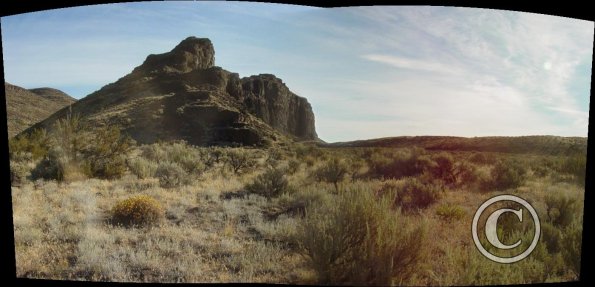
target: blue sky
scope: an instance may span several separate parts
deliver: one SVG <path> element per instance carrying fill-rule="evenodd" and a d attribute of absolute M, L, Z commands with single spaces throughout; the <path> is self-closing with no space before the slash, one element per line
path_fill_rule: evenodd
<path fill-rule="evenodd" d="M 79 99 L 125 75 L 143 62 L 147 55 L 167 52 L 188 35 L 212 39 L 216 52 L 216 64 L 243 77 L 261 73 L 272 73 L 282 79 L 294 93 L 307 98 L 314 108 L 318 136 L 330 142 L 403 135 L 508 136 L 545 134 L 567 136 L 587 136 L 594 22 L 553 16 L 486 9 L 443 7 L 361 7 L 329 9 L 279 4 L 219 2 L 148 2 L 86 6 L 15 15 L 1 18 L 5 76 L 7 82 L 27 88 L 47 86 L 60 89 Z"/>

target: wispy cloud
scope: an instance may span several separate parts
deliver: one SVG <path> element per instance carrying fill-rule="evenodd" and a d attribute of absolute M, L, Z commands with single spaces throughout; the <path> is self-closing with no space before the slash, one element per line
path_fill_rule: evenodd
<path fill-rule="evenodd" d="M 410 59 L 399 57 L 387 55 L 370 54 L 368 55 L 363 55 L 362 57 L 368 60 L 386 64 L 399 68 L 415 70 L 420 70 L 429 72 L 444 73 L 452 73 L 453 69 L 445 65 L 431 61 L 424 60 Z"/>
<path fill-rule="evenodd" d="M 443 7 L 370 7 L 328 9 L 295 6 L 246 3 L 150 3 L 100 5 L 2 18 L 2 31 L 6 79 L 16 84 L 67 87 L 84 85 L 96 89 L 119 78 L 141 63 L 148 54 L 166 52 L 187 35 L 210 37 L 216 47 L 216 64 L 245 76 L 257 73 L 273 73 L 282 78 L 291 90 L 311 101 L 315 114 L 317 132 L 324 140 L 333 141 L 399 135 L 429 134 L 470 136 L 491 135 L 551 134 L 573 136 L 587 136 L 591 65 L 593 49 L 593 22 L 535 14 L 483 9 Z"/>

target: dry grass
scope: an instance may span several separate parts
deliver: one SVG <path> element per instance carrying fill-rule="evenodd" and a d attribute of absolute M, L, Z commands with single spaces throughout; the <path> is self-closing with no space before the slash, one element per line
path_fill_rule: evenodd
<path fill-rule="evenodd" d="M 387 180 L 372 177 L 344 178 L 337 187 L 331 182 L 317 182 L 311 175 L 325 163 L 320 158 L 311 164 L 300 164 L 290 173 L 285 175 L 292 189 L 271 199 L 254 194 L 226 197 L 225 194 L 239 194 L 271 164 L 263 150 L 249 150 L 257 166 L 237 175 L 222 162 L 194 176 L 189 184 L 171 188 L 160 187 L 159 179 L 151 176 L 141 179 L 131 173 L 117 180 L 87 179 L 62 183 L 40 180 L 33 182 L 27 180 L 12 189 L 17 276 L 33 278 L 138 282 L 253 282 L 309 284 L 321 282 L 307 256 L 301 256 L 297 233 L 304 220 L 304 211 L 315 202 L 337 202 L 347 189 L 376 192 L 386 184 Z M 488 261 L 477 252 L 470 233 L 471 220 L 478 206 L 495 195 L 511 192 L 532 202 L 540 215 L 546 210 L 545 199 L 549 194 L 564 194 L 579 201 L 581 207 L 575 212 L 582 214 L 584 189 L 571 180 L 561 181 L 559 176 L 551 175 L 540 177 L 531 173 L 519 188 L 503 191 L 495 190 L 479 191 L 477 186 L 469 184 L 447 189 L 437 202 L 403 215 L 402 221 L 418 222 L 422 218 L 431 238 L 425 241 L 423 250 L 426 255 L 417 265 L 413 274 L 399 284 L 412 285 L 470 285 L 565 281 L 577 279 L 578 275 L 565 261 L 566 252 L 552 254 L 540 243 L 535 253 L 518 264 L 500 265 Z M 109 224 L 110 212 L 117 202 L 136 195 L 147 195 L 159 202 L 165 211 L 165 218 L 155 226 L 139 227 L 126 227 Z M 444 206 L 455 207 L 464 212 L 454 220 L 446 220 L 439 215 Z M 285 155 L 272 164 L 282 168 L 288 166 L 293 157 Z M 491 166 L 478 164 L 476 170 L 480 173 L 489 173 Z M 570 233 L 573 227 L 583 223 L 579 220 L 562 232 Z M 466 158 L 464 154 L 455 156 L 456 160 Z M 555 266 L 557 271 L 550 271 L 549 266 Z M 346 155 L 343 151 L 332 156 Z"/>
<path fill-rule="evenodd" d="M 248 174 L 230 179 L 226 174 L 214 170 L 203 175 L 196 184 L 173 189 L 162 189 L 156 179 L 137 180 L 134 175 L 111 181 L 92 179 L 64 184 L 48 181 L 29 182 L 13 189 L 15 240 L 17 259 L 17 277 L 85 280 L 167 282 L 293 282 L 309 274 L 303 259 L 281 244 L 257 238 L 252 229 L 261 230 L 269 237 L 274 236 L 275 223 L 265 223 L 260 212 L 268 202 L 260 196 L 252 196 L 247 200 L 239 199 L 225 200 L 218 197 L 223 192 L 239 190 L 256 175 Z M 166 220 L 157 226 L 144 228 L 129 228 L 110 225 L 106 217 L 114 204 L 133 195 L 151 195 L 166 208 Z"/>

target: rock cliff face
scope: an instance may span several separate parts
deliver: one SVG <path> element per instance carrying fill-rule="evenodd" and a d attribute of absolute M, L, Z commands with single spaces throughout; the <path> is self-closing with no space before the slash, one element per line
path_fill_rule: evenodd
<path fill-rule="evenodd" d="M 298 96 L 291 92 L 281 79 L 269 74 L 261 74 L 261 75 L 244 78 L 241 81 L 244 94 L 244 102 L 250 112 L 257 116 L 277 130 L 285 133 L 294 135 L 302 139 L 315 139 L 317 136 L 314 127 L 314 116 L 311 106 L 306 99 Z"/>
<path fill-rule="evenodd" d="M 292 93 L 281 80 L 272 75 L 262 75 L 240 78 L 238 74 L 227 71 L 215 65 L 215 54 L 213 46 L 209 39 L 189 37 L 176 46 L 172 51 L 157 55 L 149 55 L 144 62 L 129 74 L 80 100 L 71 107 L 72 113 L 77 113 L 92 124 L 100 126 L 107 124 L 116 125 L 141 143 L 150 143 L 159 140 L 185 140 L 192 144 L 202 145 L 227 144 L 259 145 L 280 140 L 316 140 L 317 136 L 314 127 L 314 115 L 311 107 L 307 100 Z M 63 109 L 36 126 L 50 128 L 54 122 L 68 113 L 69 109 Z"/>

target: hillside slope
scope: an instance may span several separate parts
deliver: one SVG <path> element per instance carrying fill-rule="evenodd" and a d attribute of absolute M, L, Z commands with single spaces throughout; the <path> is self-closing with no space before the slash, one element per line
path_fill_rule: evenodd
<path fill-rule="evenodd" d="M 329 147 L 392 147 L 396 148 L 417 146 L 430 150 L 463 151 L 498 152 L 511 153 L 526 153 L 559 155 L 586 154 L 587 148 L 587 138 L 577 137 L 543 136 L 495 137 L 475 137 L 471 138 L 443 136 L 403 136 L 399 137 L 391 137 L 374 139 L 332 143 L 323 145 Z"/>
<path fill-rule="evenodd" d="M 314 127 L 314 116 L 311 106 L 305 98 L 296 95 L 279 79 L 273 75 L 265 74 L 242 78 L 236 73 L 232 73 L 214 65 L 214 47 L 209 39 L 192 37 L 188 37 L 169 52 L 157 55 L 149 55 L 141 66 L 137 67 L 129 74 L 91 94 L 72 105 L 71 110 L 74 114 L 78 114 L 92 126 L 115 125 L 140 143 L 150 143 L 162 140 L 184 140 L 195 145 L 227 145 L 231 144 L 254 145 L 261 145 L 281 140 L 316 140 L 317 136 Z M 70 109 L 63 109 L 35 127 L 51 128 L 55 121 L 66 116 Z"/>
<path fill-rule="evenodd" d="M 10 138 L 38 122 L 45 119 L 55 112 L 77 101 L 76 100 L 60 90 L 49 88 L 40 88 L 28 90 L 5 82 L 5 89 L 7 113 L 8 136 Z"/>

